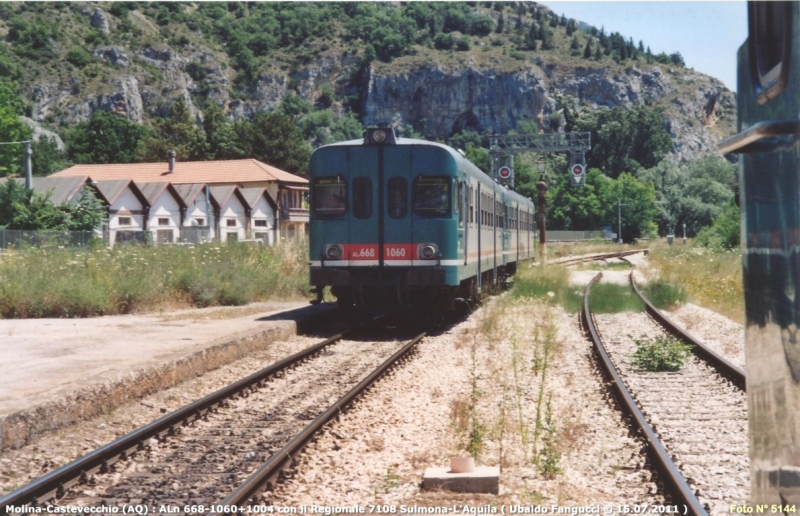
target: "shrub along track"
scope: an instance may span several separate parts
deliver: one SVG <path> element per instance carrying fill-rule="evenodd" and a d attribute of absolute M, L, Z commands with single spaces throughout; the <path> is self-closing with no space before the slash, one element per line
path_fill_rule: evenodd
<path fill-rule="evenodd" d="M 694 355 L 678 372 L 645 372 L 632 368 L 630 356 L 637 347 L 631 338 L 664 336 L 665 330 L 645 313 L 630 313 L 593 315 L 588 311 L 591 285 L 587 288 L 583 316 L 601 356 L 606 355 L 609 366 L 617 370 L 609 374 L 624 385 L 615 386 L 618 390 L 626 389 L 633 393 L 628 401 L 636 407 L 628 410 L 640 412 L 635 418 L 649 421 L 650 429 L 641 430 L 647 436 L 654 465 L 656 465 L 674 503 L 686 504 L 692 514 L 727 514 L 730 504 L 746 502 L 749 493 L 747 421 L 746 400 L 744 392 L 713 367 Z M 663 460 L 653 457 L 660 447 L 664 454 Z M 604 332 L 602 342 L 595 324 Z"/>
<path fill-rule="evenodd" d="M 292 456 L 329 420 L 392 365 L 411 351 L 424 333 L 402 346 L 396 339 L 399 331 L 390 328 L 344 339 L 344 332 L 270 366 L 98 449 L 0 499 L 0 507 L 56 502 L 60 505 L 102 505 L 147 504 L 156 513 L 161 505 L 183 508 L 188 505 L 219 503 L 235 489 L 239 499 L 227 498 L 224 503 L 245 503 L 277 475 L 280 469 L 290 465 Z M 80 482 L 80 489 L 69 489 Z M 249 478 L 255 469 L 259 475 Z"/>

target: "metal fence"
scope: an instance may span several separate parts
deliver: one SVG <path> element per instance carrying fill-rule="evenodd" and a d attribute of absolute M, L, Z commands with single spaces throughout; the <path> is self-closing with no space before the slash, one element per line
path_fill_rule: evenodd
<path fill-rule="evenodd" d="M 570 231 L 548 230 L 546 234 L 546 238 L 548 242 L 562 242 L 581 241 L 604 240 L 610 240 L 616 237 L 615 235 L 601 230 L 597 231 Z M 538 230 L 536 233 L 536 237 L 538 240 Z"/>
<path fill-rule="evenodd" d="M 0 248 L 1 250 L 29 247 L 84 247 L 94 240 L 102 240 L 101 236 L 97 233 L 93 231 L 55 231 L 33 230 L 20 230 L 0 229 Z"/>

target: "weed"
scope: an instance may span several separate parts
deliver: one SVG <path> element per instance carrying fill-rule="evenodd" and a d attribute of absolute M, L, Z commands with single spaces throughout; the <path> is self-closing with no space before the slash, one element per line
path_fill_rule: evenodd
<path fill-rule="evenodd" d="M 685 344 L 678 339 L 670 336 L 661 336 L 651 339 L 642 336 L 639 339 L 629 336 L 637 345 L 637 349 L 631 356 L 631 364 L 636 368 L 647 371 L 677 371 L 681 369 L 685 361 L 691 354 L 691 346 Z"/>
<path fill-rule="evenodd" d="M 553 420 L 552 405 L 552 393 L 550 393 L 547 400 L 544 427 L 543 445 L 541 453 L 537 462 L 537 466 L 540 473 L 547 479 L 553 479 L 559 473 L 563 471 L 559 464 L 561 454 L 558 450 L 558 441 L 556 436 L 557 428 Z"/>
<path fill-rule="evenodd" d="M 538 467 L 542 460 L 552 461 L 552 458 L 547 458 L 545 454 L 549 453 L 547 441 L 548 437 L 543 438 L 544 444 L 540 455 L 538 443 L 543 431 L 547 434 L 552 426 L 552 408 L 550 403 L 551 395 L 549 393 L 543 420 L 542 406 L 545 397 L 547 372 L 550 360 L 557 350 L 556 330 L 553 324 L 549 323 L 544 328 L 544 333 L 542 337 L 542 346 L 537 348 L 534 355 L 533 370 L 534 375 L 541 371 L 540 385 L 537 397 L 534 432 L 532 441 L 533 461 Z"/>
<path fill-rule="evenodd" d="M 381 486 L 381 490 L 385 493 L 400 486 L 399 479 L 400 481 L 400 476 L 393 467 L 389 467 L 386 474 L 383 479 Z"/>
<path fill-rule="evenodd" d="M 514 385 L 515 402 L 518 414 L 520 436 L 522 441 L 523 449 L 527 450 L 528 440 L 528 430 L 524 416 L 524 395 L 521 382 L 522 378 L 520 352 L 517 338 L 515 334 L 511 339 L 512 349 L 512 366 Z"/>

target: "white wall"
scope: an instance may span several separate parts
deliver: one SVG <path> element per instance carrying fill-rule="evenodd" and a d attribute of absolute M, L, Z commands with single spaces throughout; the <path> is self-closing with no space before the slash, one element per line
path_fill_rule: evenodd
<path fill-rule="evenodd" d="M 185 227 L 197 226 L 195 219 L 202 219 L 205 226 L 210 226 L 210 238 L 214 237 L 215 229 L 213 225 L 214 212 L 213 207 L 206 208 L 206 203 L 205 192 L 200 192 L 192 203 L 191 202 L 187 208 L 186 215 L 184 222 Z M 208 219 L 210 215 L 211 220 Z"/>
<path fill-rule="evenodd" d="M 156 231 L 170 230 L 172 233 L 172 241 L 175 242 L 179 241 L 180 235 L 179 226 L 180 228 L 180 206 L 177 201 L 166 188 L 151 208 L 149 215 L 148 228 L 154 232 L 154 236 L 157 235 Z M 167 218 L 169 223 L 165 226 L 159 224 L 159 218 Z"/>
<path fill-rule="evenodd" d="M 231 195 L 226 204 L 220 208 L 220 214 L 219 229 L 220 233 L 219 238 L 221 242 L 226 242 L 229 233 L 236 233 L 238 240 L 242 240 L 246 238 L 246 223 L 245 208 L 235 195 Z M 229 219 L 235 222 L 235 226 L 228 226 Z"/>
<path fill-rule="evenodd" d="M 250 232 L 252 238 L 256 238 L 255 233 L 267 233 L 267 243 L 271 245 L 274 244 L 275 230 L 274 226 L 275 218 L 275 213 L 265 197 L 261 196 L 253 209 L 251 213 L 251 225 Z M 265 227 L 257 227 L 255 220 L 266 220 L 267 226 Z"/>
<path fill-rule="evenodd" d="M 142 231 L 144 228 L 144 216 L 142 213 L 143 207 L 141 203 L 129 188 L 126 189 L 113 204 L 109 206 L 109 231 L 110 245 L 113 246 L 116 239 L 116 233 L 118 230 L 127 231 Z M 131 225 L 120 225 L 119 218 L 130 218 Z"/>

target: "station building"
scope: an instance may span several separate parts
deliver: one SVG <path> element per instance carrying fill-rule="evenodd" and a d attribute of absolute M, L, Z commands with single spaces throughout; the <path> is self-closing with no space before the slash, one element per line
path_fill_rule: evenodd
<path fill-rule="evenodd" d="M 43 179 L 93 186 L 108 208 L 108 225 L 105 229 L 110 243 L 137 238 L 138 234 L 150 231 L 156 243 L 183 241 L 194 242 L 213 239 L 220 241 L 258 239 L 268 243 L 305 238 L 308 226 L 308 210 L 307 206 L 308 180 L 253 159 L 188 162 L 179 162 L 171 159 L 166 162 L 152 163 L 77 165 Z M 43 190 L 45 185 L 34 184 L 34 190 Z"/>

